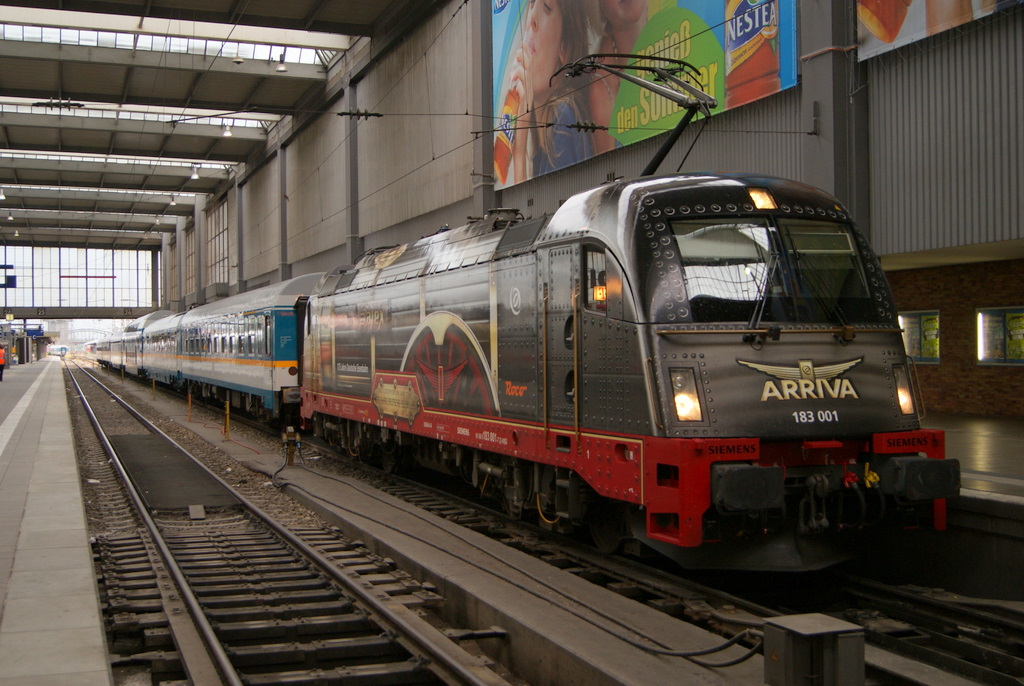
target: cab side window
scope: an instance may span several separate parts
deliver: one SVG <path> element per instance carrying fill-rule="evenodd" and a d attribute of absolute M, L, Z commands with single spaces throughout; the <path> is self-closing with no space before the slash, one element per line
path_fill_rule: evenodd
<path fill-rule="evenodd" d="M 616 260 L 601 247 L 589 246 L 584 249 L 584 305 L 588 310 L 604 313 L 616 319 L 623 318 L 623 290 L 622 277 Z"/>

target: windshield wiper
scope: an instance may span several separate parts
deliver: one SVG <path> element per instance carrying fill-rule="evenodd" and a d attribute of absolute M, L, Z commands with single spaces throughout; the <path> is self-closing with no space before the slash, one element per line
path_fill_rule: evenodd
<path fill-rule="evenodd" d="M 837 337 L 840 342 L 845 344 L 855 337 L 854 327 L 851 326 L 840 305 L 838 296 L 830 297 L 826 296 L 827 284 L 815 269 L 804 269 L 800 263 L 802 258 L 798 250 L 793 251 L 798 268 L 797 272 L 801 278 L 805 278 L 809 283 L 812 301 L 838 324 L 840 332 Z"/>
<path fill-rule="evenodd" d="M 778 253 L 773 251 L 770 255 L 765 271 L 765 279 L 759 288 L 757 302 L 748 322 L 748 329 L 759 329 L 764 313 L 767 304 L 769 289 L 775 271 L 779 263 Z M 751 343 L 759 338 L 762 342 L 767 338 L 778 340 L 780 331 L 779 326 L 767 328 L 763 333 L 745 333 L 742 340 L 747 343 Z"/>

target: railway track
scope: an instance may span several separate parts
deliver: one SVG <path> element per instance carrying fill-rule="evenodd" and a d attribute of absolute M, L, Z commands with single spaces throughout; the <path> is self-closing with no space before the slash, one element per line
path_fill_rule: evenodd
<path fill-rule="evenodd" d="M 908 585 L 896 586 L 833 570 L 800 577 L 799 606 L 793 607 L 793 575 L 710 574 L 686 575 L 663 571 L 644 562 L 621 556 L 607 556 L 580 542 L 510 518 L 474 499 L 361 465 L 358 469 L 367 469 L 382 490 L 444 518 L 493 537 L 565 571 L 678 618 L 729 637 L 746 630 L 761 631 L 766 618 L 795 613 L 820 612 L 863 626 L 869 650 L 866 659 L 867 684 L 931 684 L 934 673 L 918 674 L 912 665 L 890 659 L 892 654 L 940 669 L 951 679 L 994 686 L 1020 686 L 1024 681 L 1024 603 L 963 597 L 945 590 Z M 315 442 L 316 450 L 344 459 L 332 447 Z M 749 594 L 751 577 L 758 577 L 756 595 Z"/>
<path fill-rule="evenodd" d="M 843 591 L 853 604 L 844 614 L 847 619 L 863 626 L 868 640 L 877 645 L 928 664 L 936 665 L 980 683 L 996 686 L 1018 686 L 1024 682 L 1024 607 L 1021 603 L 966 597 L 940 589 L 911 586 L 892 586 L 867 579 L 851 576 L 843 579 Z"/>
<path fill-rule="evenodd" d="M 797 612 L 823 612 L 863 626 L 868 644 L 866 659 L 868 685 L 988 683 L 997 686 L 1022 683 L 1022 641 L 1018 626 L 1024 619 L 1015 603 L 960 598 L 934 589 L 895 587 L 834 573 L 814 577 L 800 576 L 802 604 L 794 607 L 791 592 L 773 599 L 771 593 L 751 599 L 741 589 L 745 582 L 741 578 L 723 591 L 705 577 L 703 584 L 634 560 L 606 556 L 582 544 L 512 520 L 476 502 L 374 469 L 365 478 L 394 497 L 481 533 L 592 583 L 686 621 L 731 637 L 749 630 L 747 645 L 754 645 L 764 618 Z M 305 438 L 308 468 L 322 478 L 336 478 L 366 469 L 364 465 L 337 466 L 327 446 L 318 446 L 310 453 L 311 439 Z M 792 585 L 793 577 L 753 575 L 761 587 L 777 582 L 781 588 Z M 810 595 L 812 585 L 828 590 L 820 596 Z"/>
<path fill-rule="evenodd" d="M 129 409 L 94 378 L 78 383 L 84 371 L 69 373 L 110 461 L 105 471 L 102 456 L 87 468 L 87 482 L 113 520 L 93 512 L 89 523 L 98 528 L 95 550 L 102 574 L 102 591 L 115 649 L 125 651 L 118 664 L 147 664 L 156 683 L 187 678 L 193 683 L 258 684 L 284 683 L 433 684 L 505 684 L 509 683 L 425 620 L 416 608 L 437 600 L 437 596 L 394 569 L 394 565 L 327 527 L 286 528 L 209 469 L 204 471 L 233 497 L 235 504 L 209 509 L 193 506 L 187 512 L 155 510 L 146 504 L 148 493 L 134 485 L 137 473 L 118 485 L 113 474 L 130 475 L 113 445 L 149 444 L 154 436 L 171 444 L 168 450 L 181 451 L 171 438 Z M 135 514 L 125 516 L 130 501 Z"/>

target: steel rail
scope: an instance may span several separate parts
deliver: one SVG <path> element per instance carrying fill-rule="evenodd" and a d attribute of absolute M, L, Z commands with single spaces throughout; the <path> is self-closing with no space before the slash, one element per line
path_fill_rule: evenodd
<path fill-rule="evenodd" d="M 398 640 L 403 636 L 411 640 L 419 652 L 428 654 L 448 671 L 468 686 L 509 686 L 509 682 L 481 663 L 408 607 L 400 603 L 389 603 L 379 598 L 372 587 L 368 589 L 352 580 L 329 559 L 288 529 L 282 526 L 255 504 L 195 457 L 186 449 L 140 414 L 112 390 L 83 369 L 91 378 L 145 427 L 163 438 L 194 460 L 197 465 L 232 494 L 242 505 L 253 513 L 269 528 L 297 549 L 361 602 L 376 613 L 376 622 L 387 625 L 399 635 Z"/>
<path fill-rule="evenodd" d="M 172 553 L 147 509 L 132 480 L 102 428 L 82 389 L 73 374 L 68 374 L 74 384 L 91 423 L 113 464 L 120 475 L 130 498 L 135 506 L 152 538 L 159 549 L 164 561 L 174 580 L 196 626 L 200 633 L 213 660 L 225 683 L 231 686 L 243 686 L 243 682 L 202 609 L 201 605 L 191 589 L 184 574 L 176 562 Z M 98 385 L 112 395 L 111 391 L 89 374 Z M 89 373 L 79 367 L 84 373 Z"/>

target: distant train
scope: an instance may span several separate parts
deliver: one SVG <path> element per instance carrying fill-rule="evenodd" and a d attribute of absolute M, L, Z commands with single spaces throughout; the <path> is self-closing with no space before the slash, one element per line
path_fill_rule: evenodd
<path fill-rule="evenodd" d="M 310 274 L 194 308 L 182 314 L 158 311 L 136 319 L 121 333 L 97 342 L 94 354 L 98 362 L 109 367 L 195 393 L 199 397 L 225 400 L 257 417 L 277 420 L 289 406 L 299 403 L 300 365 L 299 353 L 303 332 L 305 302 L 321 275 Z"/>
<path fill-rule="evenodd" d="M 506 209 L 406 245 L 367 252 L 355 266 L 280 284 L 281 293 L 269 297 L 264 289 L 141 324 L 140 373 L 173 385 L 194 384 L 208 393 L 230 393 L 234 403 L 275 416 L 295 399 L 303 425 L 329 441 L 395 469 L 415 463 L 460 477 L 499 499 L 508 511 L 562 532 L 585 526 L 604 551 L 641 542 L 691 567 L 798 570 L 827 566 L 850 554 L 869 525 L 945 527 L 945 499 L 959 493 L 959 462 L 944 459 L 943 433 L 923 429 L 893 300 L 878 261 L 838 200 L 810 186 L 771 177 L 700 174 L 661 176 L 614 182 L 569 198 L 554 215 L 527 220 Z M 230 376 L 255 365 L 289 365 L 288 376 Z M 254 344 L 253 330 L 274 338 Z"/>

